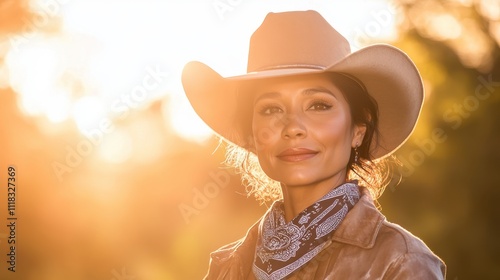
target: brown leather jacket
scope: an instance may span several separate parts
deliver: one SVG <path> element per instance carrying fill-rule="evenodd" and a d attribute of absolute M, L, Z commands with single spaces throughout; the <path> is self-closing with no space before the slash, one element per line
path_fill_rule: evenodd
<path fill-rule="evenodd" d="M 418 238 L 398 225 L 388 222 L 382 214 L 377 210 L 367 189 L 361 188 L 362 192 L 361 199 L 349 213 L 328 241 L 328 245 L 312 260 L 286 279 L 420 279 L 445 279 L 446 268 L 444 263 Z M 246 279 L 255 279 L 252 271 L 252 267 L 258 231 L 258 222 L 248 230 L 246 237 L 225 246 L 212 253 L 209 270 L 204 279 L 229 279 L 233 280 Z"/>

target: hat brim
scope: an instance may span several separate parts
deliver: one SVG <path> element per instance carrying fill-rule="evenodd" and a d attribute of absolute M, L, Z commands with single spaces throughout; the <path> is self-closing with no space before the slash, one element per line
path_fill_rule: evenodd
<path fill-rule="evenodd" d="M 188 63 L 185 67 L 182 74 L 182 81 L 186 95 L 197 114 L 218 134 L 227 140 L 245 148 L 251 146 L 251 122 L 242 120 L 251 120 L 252 104 L 241 104 L 241 99 L 237 93 L 245 85 L 258 80 L 298 75 L 333 72 L 351 75 L 363 83 L 370 95 L 376 100 L 379 110 L 379 119 L 378 134 L 372 140 L 370 151 L 373 159 L 380 159 L 389 155 L 399 148 L 408 138 L 414 129 L 423 104 L 424 92 L 422 81 L 419 73 L 413 62 L 404 52 L 397 48 L 386 44 L 375 44 L 352 53 L 343 59 L 323 69 L 290 68 L 261 71 L 238 76 L 224 78 L 211 68 L 203 63 L 195 61 Z"/>

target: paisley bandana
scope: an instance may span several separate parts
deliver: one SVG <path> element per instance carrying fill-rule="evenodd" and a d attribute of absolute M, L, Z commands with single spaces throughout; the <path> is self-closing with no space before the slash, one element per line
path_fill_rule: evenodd
<path fill-rule="evenodd" d="M 256 278 L 260 280 L 275 279 L 282 279 L 286 277 L 316 256 L 324 247 L 328 238 L 342 221 L 348 212 L 360 198 L 357 182 L 348 182 L 332 190 L 323 197 L 297 215 L 294 219 L 287 223 L 285 219 L 283 201 L 276 201 L 259 224 L 259 237 L 256 248 L 256 256 L 254 260 L 253 271 Z"/>

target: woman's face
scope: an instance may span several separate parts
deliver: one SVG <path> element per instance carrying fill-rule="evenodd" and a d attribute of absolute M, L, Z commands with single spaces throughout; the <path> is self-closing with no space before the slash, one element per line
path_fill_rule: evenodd
<path fill-rule="evenodd" d="M 339 183 L 344 181 L 346 176 L 346 170 L 352 148 L 361 144 L 366 127 L 352 124 L 349 105 L 339 90 L 326 76 L 309 76 L 289 79 L 282 79 L 258 88 L 254 103 L 252 125 L 255 150 L 262 168 L 269 177 L 280 182 L 286 186 L 304 186 L 318 183 L 328 180 Z"/>

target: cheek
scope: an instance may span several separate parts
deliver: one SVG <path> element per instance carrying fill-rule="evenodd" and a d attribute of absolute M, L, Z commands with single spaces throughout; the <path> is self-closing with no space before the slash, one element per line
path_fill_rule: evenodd
<path fill-rule="evenodd" d="M 254 121 L 253 123 L 252 130 L 255 148 L 255 152 L 258 158 L 259 164 L 264 172 L 267 176 L 272 177 L 272 173 L 268 173 L 272 170 L 271 166 L 272 158 L 273 153 L 272 153 L 274 145 L 272 144 L 279 141 L 280 135 L 277 130 L 272 128 L 272 127 L 269 123 L 260 121 Z"/>
<path fill-rule="evenodd" d="M 330 146 L 336 150 L 337 152 L 341 152 L 345 150 L 350 153 L 350 144 L 352 136 L 352 131 L 350 123 L 350 119 L 346 117 L 336 117 L 316 124 L 314 130 L 317 137 L 322 140 L 323 144 L 326 146 Z"/>
<path fill-rule="evenodd" d="M 253 135 L 255 142 L 255 146 L 257 150 L 264 150 L 274 143 L 280 139 L 281 135 L 281 131 L 279 127 L 278 128 L 279 123 L 279 119 L 272 119 L 270 120 L 254 120 L 252 124 L 252 129 Z"/>

